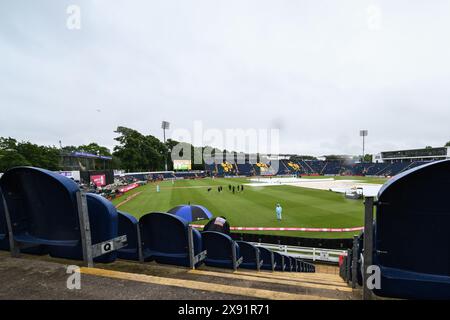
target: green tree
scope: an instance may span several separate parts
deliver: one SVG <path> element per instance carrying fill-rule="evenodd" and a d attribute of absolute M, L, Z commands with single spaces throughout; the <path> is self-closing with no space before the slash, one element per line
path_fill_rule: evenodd
<path fill-rule="evenodd" d="M 450 147 L 450 141 L 448 141 L 445 145 L 445 147 Z"/>
<path fill-rule="evenodd" d="M 370 154 L 366 154 L 365 156 L 364 154 L 364 158 L 363 161 L 367 163 L 371 163 L 373 160 L 373 156 Z"/>
<path fill-rule="evenodd" d="M 145 171 L 149 170 L 151 171 L 164 169 L 164 159 L 168 149 L 159 139 L 151 135 L 146 136 L 133 129 L 125 127 L 119 126 L 115 132 L 120 135 L 114 139 L 119 142 L 119 145 L 114 147 L 114 151 L 113 156 L 118 157 L 121 163 L 122 168 L 131 171 Z"/>
<path fill-rule="evenodd" d="M 107 147 L 101 146 L 96 143 L 93 142 L 87 145 L 82 145 L 77 148 L 78 150 L 79 151 L 94 154 L 104 156 L 111 156 L 111 152 L 110 151 Z"/>
<path fill-rule="evenodd" d="M 21 154 L 16 151 L 12 150 L 10 151 L 0 150 L 0 172 L 4 172 L 13 167 L 20 166 L 29 166 L 32 164 L 24 158 Z"/>
<path fill-rule="evenodd" d="M 19 142 L 16 149 L 32 166 L 43 168 L 50 170 L 60 170 L 60 152 L 57 148 L 49 146 L 42 146 L 28 142 Z"/>

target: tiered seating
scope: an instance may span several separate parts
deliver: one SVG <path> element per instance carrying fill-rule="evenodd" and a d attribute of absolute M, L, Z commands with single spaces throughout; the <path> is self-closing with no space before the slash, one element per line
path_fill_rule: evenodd
<path fill-rule="evenodd" d="M 254 166 L 254 168 L 256 175 L 275 175 L 279 169 L 280 168 L 274 169 L 272 168 L 270 164 L 263 163 L 259 162 L 257 162 Z"/>
<path fill-rule="evenodd" d="M 235 165 L 229 162 L 225 161 L 222 163 L 217 165 L 217 171 L 218 169 L 217 175 L 219 176 L 232 175 L 236 175 L 236 171 L 234 166 Z"/>
<path fill-rule="evenodd" d="M 297 174 L 301 174 L 304 173 L 301 166 L 297 163 L 293 161 L 283 159 L 279 161 L 279 167 L 277 175 Z"/>
<path fill-rule="evenodd" d="M 348 164 L 341 161 L 332 161 L 306 160 L 292 161 L 283 159 L 279 161 L 277 169 L 269 164 L 261 163 L 256 163 L 255 165 L 247 164 L 233 164 L 226 162 L 218 166 L 217 175 L 219 176 L 240 174 L 248 176 L 255 175 L 288 175 L 295 174 L 318 175 L 347 175 L 368 176 L 372 175 L 387 176 L 393 176 L 406 170 L 423 164 L 425 162 L 402 162 L 390 164 L 391 163 L 360 163 Z M 215 165 L 205 165 L 205 170 L 216 173 Z M 238 170 L 236 171 L 236 166 Z"/>
<path fill-rule="evenodd" d="M 240 175 L 250 176 L 254 174 L 254 170 L 252 164 L 248 163 L 244 163 L 246 164 L 237 164 L 238 170 Z"/>
<path fill-rule="evenodd" d="M 305 262 L 293 258 L 243 241 L 236 242 L 223 233 L 207 231 L 202 233 L 190 227 L 187 221 L 177 216 L 167 213 L 153 213 L 142 216 L 139 221 L 127 213 L 117 211 L 111 202 L 98 195 L 86 193 L 87 216 L 89 220 L 91 241 L 94 245 L 102 243 L 110 245 L 111 241 L 119 241 L 117 235 L 125 235 L 127 239 L 126 245 L 94 257 L 96 262 L 108 263 L 115 261 L 117 257 L 126 260 L 155 261 L 159 263 L 193 267 L 197 267 L 204 263 L 209 266 L 235 269 L 240 268 L 307 272 L 311 270 Z M 37 254 L 48 254 L 53 257 L 80 260 L 84 259 L 80 224 L 83 216 L 82 195 L 73 181 L 61 175 L 45 170 L 26 167 L 19 167 L 7 171 L 0 180 L 0 186 L 3 191 L 13 225 L 13 234 L 15 242 L 19 244 L 22 252 Z M 0 208 L 0 243 L 3 249 L 8 249 L 8 235 L 3 207 Z"/>
<path fill-rule="evenodd" d="M 377 163 L 373 164 L 372 162 L 367 168 L 365 175 L 378 175 L 380 171 L 384 169 L 389 164 L 383 163 Z"/>
<path fill-rule="evenodd" d="M 328 162 L 316 160 L 311 160 L 313 161 L 307 161 L 307 162 L 312 169 L 314 171 L 311 173 L 320 174 L 323 170 L 324 168 L 327 163 Z"/>
<path fill-rule="evenodd" d="M 310 162 L 309 160 L 307 164 L 307 162 L 303 160 L 299 160 L 298 163 L 303 169 L 304 173 L 308 175 L 316 173 L 312 168 L 309 163 Z"/>
<path fill-rule="evenodd" d="M 178 178 L 195 178 L 197 177 L 197 173 L 193 172 L 178 172 L 174 173 L 174 176 Z"/>
<path fill-rule="evenodd" d="M 342 163 L 339 161 L 328 161 L 324 166 L 321 172 L 319 172 L 320 174 L 327 175 L 336 175 L 340 174 L 342 167 Z"/>

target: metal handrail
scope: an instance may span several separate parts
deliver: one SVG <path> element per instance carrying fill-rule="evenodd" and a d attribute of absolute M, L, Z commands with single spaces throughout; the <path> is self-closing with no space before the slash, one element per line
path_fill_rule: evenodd
<path fill-rule="evenodd" d="M 281 245 L 264 243 L 254 242 L 250 243 L 258 247 L 263 247 L 273 251 L 291 255 L 292 256 L 298 258 L 308 259 L 314 261 L 322 261 L 335 263 L 339 263 L 339 256 L 343 255 L 346 256 L 348 251 L 344 250 L 332 249 L 321 248 L 303 247 L 297 246 Z"/>

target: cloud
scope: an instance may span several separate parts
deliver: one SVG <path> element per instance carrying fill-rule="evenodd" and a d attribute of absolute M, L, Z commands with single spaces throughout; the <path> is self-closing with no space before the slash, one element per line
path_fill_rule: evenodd
<path fill-rule="evenodd" d="M 447 41 L 449 2 L 436 0 L 432 6 L 420 1 L 365 1 L 349 0 L 339 3 L 332 1 L 188 1 L 43 1 L 13 1 L 0 3 L 0 136 L 10 136 L 45 144 L 83 144 L 94 141 L 112 148 L 115 128 L 122 125 L 161 137 L 160 121 L 169 120 L 174 128 L 192 129 L 194 120 L 202 120 L 205 128 L 224 130 L 228 128 L 280 128 L 280 152 L 308 154 L 346 153 L 359 154 L 361 147 L 358 129 L 368 129 L 367 152 L 378 152 L 386 149 L 440 146 L 450 139 L 449 119 L 450 45 Z M 81 30 L 68 30 L 66 26 L 68 4 L 78 4 L 81 10 Z M 367 8 L 376 5 L 382 18 L 378 29 L 370 29 L 373 11 Z"/>

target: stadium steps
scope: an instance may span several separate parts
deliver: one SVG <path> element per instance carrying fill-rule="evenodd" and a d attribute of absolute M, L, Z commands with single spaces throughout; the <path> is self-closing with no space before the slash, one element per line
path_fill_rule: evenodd
<path fill-rule="evenodd" d="M 322 169 L 320 173 L 322 176 L 323 174 L 323 173 L 325 170 L 328 164 L 328 162 L 325 162 L 325 164 Z"/>
<path fill-rule="evenodd" d="M 103 264 L 100 268 L 115 272 L 119 272 L 119 276 L 139 275 L 137 281 L 146 281 L 145 276 L 154 277 L 160 281 L 165 278 L 167 283 L 176 283 L 180 281 L 194 289 L 208 290 L 215 292 L 244 295 L 252 298 L 277 299 L 352 299 L 352 291 L 342 279 L 337 275 L 313 273 L 297 273 L 260 271 L 260 272 L 242 269 L 235 271 L 203 266 L 196 270 L 191 270 L 187 268 L 151 263 L 142 264 L 128 261 L 117 261 L 115 264 Z"/>
<path fill-rule="evenodd" d="M 413 160 L 409 165 L 400 171 L 399 173 L 401 173 L 409 169 L 410 169 L 410 168 L 415 166 L 415 162 Z"/>
<path fill-rule="evenodd" d="M 98 282 L 107 283 L 113 287 L 119 286 L 128 292 L 133 292 L 132 288 L 139 286 L 149 294 L 153 294 L 151 288 L 158 290 L 157 297 L 161 299 L 167 299 L 190 292 L 190 296 L 183 299 L 202 297 L 207 293 L 208 299 L 219 299 L 223 298 L 234 299 L 281 299 L 285 300 L 322 299 L 355 299 L 352 291 L 342 279 L 336 274 L 319 273 L 307 273 L 256 271 L 241 269 L 235 271 L 203 266 L 196 270 L 180 267 L 159 264 L 152 262 L 142 264 L 137 262 L 119 260 L 110 264 L 96 264 L 95 268 L 81 268 L 82 278 L 95 291 L 94 283 Z M 52 258 L 45 256 L 22 255 L 20 259 L 9 258 L 9 252 L 0 252 L 0 270 L 4 260 L 11 260 L 23 266 L 28 266 L 26 272 L 15 266 L 13 272 L 22 280 L 32 273 L 32 264 L 48 264 L 59 265 L 59 269 L 65 266 L 80 263 L 69 260 Z M 100 298 L 111 299 L 117 298 L 114 290 L 110 293 L 102 287 L 98 287 L 99 292 L 94 292 L 95 296 Z M 39 266 L 35 273 L 40 277 L 40 282 L 45 284 L 45 275 Z M 143 298 L 136 295 L 135 298 Z M 11 288 L 15 286 L 10 283 Z"/>
<path fill-rule="evenodd" d="M 309 168 L 310 172 L 310 174 L 315 174 L 316 173 L 313 169 L 307 162 L 303 160 L 303 163 Z"/>

